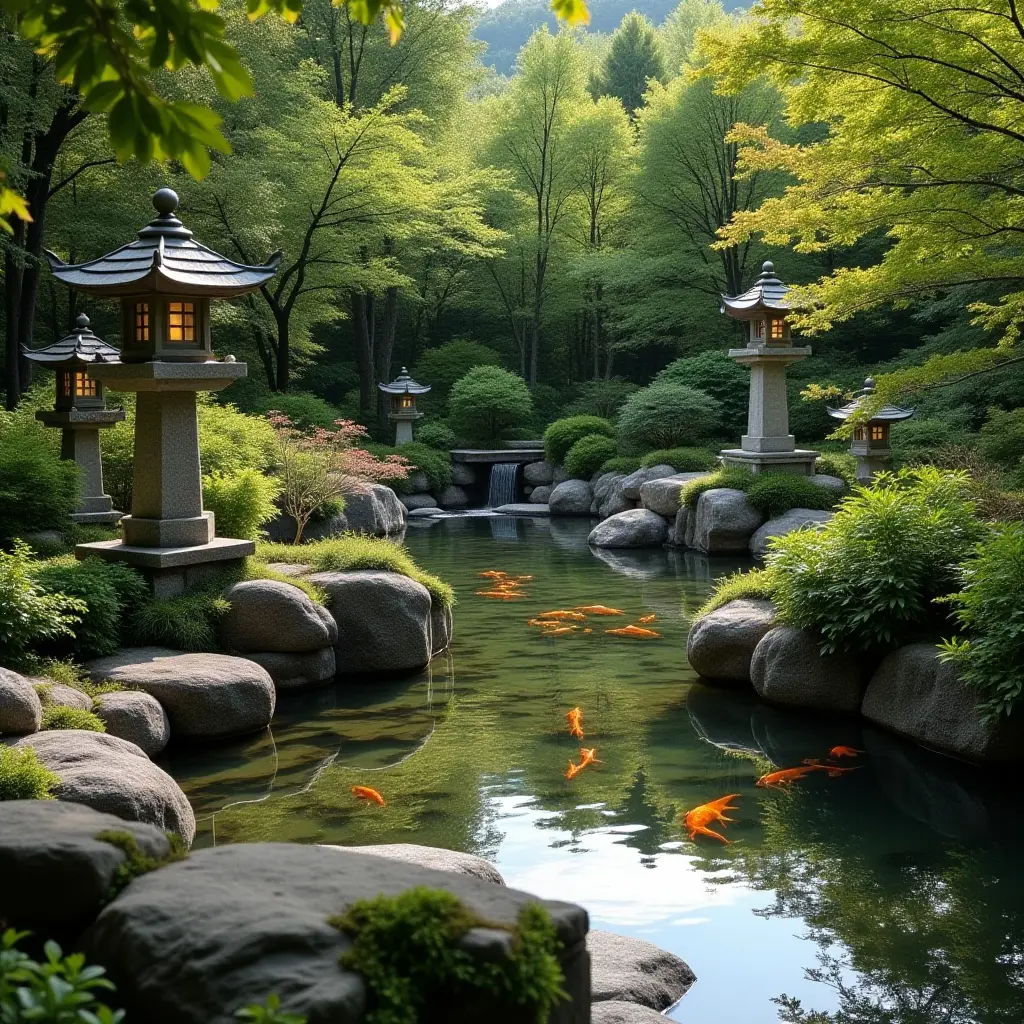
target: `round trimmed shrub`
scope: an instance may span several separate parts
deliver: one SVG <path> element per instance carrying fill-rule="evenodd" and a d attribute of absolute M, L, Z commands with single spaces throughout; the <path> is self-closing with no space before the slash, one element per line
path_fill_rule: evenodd
<path fill-rule="evenodd" d="M 830 510 L 838 502 L 835 493 L 810 481 L 807 477 L 784 473 L 761 473 L 747 492 L 748 501 L 769 518 L 774 518 L 793 508 L 801 508 L 815 510 Z"/>
<path fill-rule="evenodd" d="M 699 448 L 674 448 L 672 449 L 659 449 L 649 453 L 640 459 L 640 466 L 647 468 L 662 464 L 671 466 L 678 472 L 697 472 L 714 469 L 718 464 L 717 454 L 709 449 Z"/>
<path fill-rule="evenodd" d="M 612 438 L 592 433 L 574 443 L 565 456 L 563 467 L 569 477 L 587 479 L 597 472 L 606 461 L 614 457 L 617 445 Z"/>
<path fill-rule="evenodd" d="M 500 366 L 501 359 L 498 352 L 478 342 L 464 338 L 456 338 L 438 347 L 426 350 L 419 357 L 412 370 L 412 375 L 418 382 L 431 386 L 431 391 L 420 398 L 419 403 L 426 410 L 443 408 L 455 383 L 478 366 Z"/>
<path fill-rule="evenodd" d="M 438 420 L 427 422 L 415 430 L 415 440 L 419 443 L 438 450 L 448 452 L 457 445 L 457 438 L 446 422 Z"/>
<path fill-rule="evenodd" d="M 454 384 L 449 395 L 449 422 L 458 437 L 472 444 L 497 445 L 512 432 L 531 421 L 533 413 L 532 397 L 525 381 L 517 375 L 496 366 L 477 366 Z"/>
<path fill-rule="evenodd" d="M 721 404 L 702 391 L 671 381 L 657 381 L 649 386 L 629 396 L 623 406 L 618 423 L 618 447 L 623 454 L 642 454 L 651 450 L 694 446 L 714 434 L 720 423 Z"/>
<path fill-rule="evenodd" d="M 693 356 L 677 359 L 660 371 L 656 378 L 656 383 L 665 381 L 681 384 L 700 390 L 721 403 L 721 426 L 729 432 L 745 429 L 747 422 L 750 376 L 749 371 L 732 361 L 721 350 L 709 350 Z"/>
<path fill-rule="evenodd" d="M 560 419 L 550 424 L 544 433 L 543 438 L 546 459 L 553 464 L 561 465 L 569 451 L 577 441 L 587 436 L 598 435 L 614 439 L 615 429 L 612 423 L 600 417 L 587 415 L 580 415 Z"/>
<path fill-rule="evenodd" d="M 639 458 L 635 456 L 616 456 L 603 463 L 599 470 L 604 473 L 612 473 L 629 474 L 635 471 L 641 467 Z"/>
<path fill-rule="evenodd" d="M 452 469 L 450 457 L 447 451 L 442 452 L 421 442 L 408 442 L 395 448 L 394 452 L 407 460 L 411 466 L 410 474 L 420 470 L 427 476 L 431 491 L 438 492 L 443 491 L 452 481 Z M 393 482 L 398 493 L 411 493 L 408 477 Z"/>

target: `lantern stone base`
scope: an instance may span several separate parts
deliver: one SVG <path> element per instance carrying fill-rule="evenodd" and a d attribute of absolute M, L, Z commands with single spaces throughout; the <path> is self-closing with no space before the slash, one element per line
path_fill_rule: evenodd
<path fill-rule="evenodd" d="M 728 449 L 720 452 L 720 457 L 724 466 L 741 466 L 748 469 L 756 475 L 765 472 L 781 472 L 797 475 L 809 476 L 814 475 L 816 461 L 820 453 L 816 451 L 797 449 L 786 451 L 750 451 L 743 449 Z"/>
<path fill-rule="evenodd" d="M 125 544 L 137 547 L 165 549 L 207 545 L 214 540 L 215 532 L 214 515 L 210 512 L 205 512 L 196 517 L 167 519 L 146 518 L 127 514 L 122 520 Z"/>
<path fill-rule="evenodd" d="M 122 513 L 118 510 L 111 509 L 104 512 L 75 511 L 69 518 L 74 522 L 81 525 L 102 525 L 106 524 L 113 525 L 118 523 L 122 517 Z"/>

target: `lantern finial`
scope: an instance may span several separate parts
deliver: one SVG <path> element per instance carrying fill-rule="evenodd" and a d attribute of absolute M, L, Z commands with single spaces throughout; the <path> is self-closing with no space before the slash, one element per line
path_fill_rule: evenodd
<path fill-rule="evenodd" d="M 79 313 L 76 319 L 76 327 L 79 332 L 83 332 L 88 330 L 90 326 L 90 320 L 88 316 L 84 313 Z"/>
<path fill-rule="evenodd" d="M 171 215 L 177 210 L 179 203 L 179 198 L 176 192 L 170 188 L 165 186 L 157 190 L 152 197 L 152 203 L 157 212 L 162 215 Z"/>

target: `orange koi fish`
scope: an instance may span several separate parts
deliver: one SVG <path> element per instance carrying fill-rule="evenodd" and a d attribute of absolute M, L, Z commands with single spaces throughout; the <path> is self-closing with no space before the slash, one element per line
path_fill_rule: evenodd
<path fill-rule="evenodd" d="M 569 711 L 566 716 L 569 723 L 569 734 L 576 739 L 584 739 L 584 734 L 582 727 L 582 710 L 577 706 Z"/>
<path fill-rule="evenodd" d="M 586 634 L 592 634 L 593 630 L 588 627 L 583 629 L 583 633 Z"/>
<path fill-rule="evenodd" d="M 699 834 L 714 838 L 727 845 L 731 842 L 719 833 L 712 830 L 708 826 L 715 822 L 727 823 L 735 820 L 726 816 L 724 812 L 738 809 L 736 805 L 729 804 L 731 800 L 739 798 L 739 794 L 731 794 L 716 800 L 700 805 L 685 814 L 683 821 L 685 828 L 689 830 L 689 837 L 692 841 Z"/>
<path fill-rule="evenodd" d="M 505 600 L 516 600 L 525 598 L 526 595 L 520 593 L 504 590 L 491 589 L 493 590 L 475 592 L 476 596 Z"/>
<path fill-rule="evenodd" d="M 590 606 L 577 606 L 576 611 L 589 615 L 604 616 L 614 616 L 625 615 L 624 611 L 601 605 L 592 605 Z"/>
<path fill-rule="evenodd" d="M 585 621 L 585 615 L 580 612 L 573 610 L 555 610 L 540 613 L 538 618 L 557 619 L 575 621 Z"/>
<path fill-rule="evenodd" d="M 661 634 L 655 631 L 634 625 L 630 625 L 625 627 L 605 630 L 605 634 L 619 636 L 642 639 L 655 638 L 661 637 Z"/>
<path fill-rule="evenodd" d="M 603 763 L 598 759 L 596 757 L 596 748 L 591 748 L 587 749 L 581 748 L 580 752 L 581 758 L 581 769 L 592 763 Z"/>
<path fill-rule="evenodd" d="M 478 577 L 496 580 L 502 580 L 507 578 L 508 574 L 502 571 L 496 570 L 489 570 L 478 573 Z"/>
<path fill-rule="evenodd" d="M 827 766 L 815 763 L 805 765 L 804 767 L 785 769 L 763 775 L 755 782 L 756 786 L 764 788 L 791 784 L 795 781 L 802 778 L 814 770 L 825 770 Z"/>
<path fill-rule="evenodd" d="M 835 746 L 830 751 L 830 756 L 834 758 L 849 757 L 854 757 L 865 752 L 854 748 L 846 746 Z"/>
<path fill-rule="evenodd" d="M 545 628 L 550 627 L 557 627 L 561 625 L 561 620 L 555 619 L 534 618 L 527 621 L 528 626 Z"/>
<path fill-rule="evenodd" d="M 567 770 L 565 774 L 565 779 L 573 779 L 583 769 L 584 765 L 580 764 L 578 765 L 574 763 L 570 759 Z"/>
<path fill-rule="evenodd" d="M 516 584 L 524 582 L 531 581 L 535 578 L 531 575 L 522 575 L 515 577 Z"/>
<path fill-rule="evenodd" d="M 657 614 L 650 614 L 645 616 L 640 617 L 637 621 L 642 624 L 648 624 L 657 621 Z"/>
<path fill-rule="evenodd" d="M 575 631 L 579 627 L 573 626 L 565 626 L 557 628 L 543 631 L 541 635 L 547 637 L 567 635 Z"/>
<path fill-rule="evenodd" d="M 351 789 L 352 794 L 357 798 L 372 801 L 382 807 L 386 807 L 386 802 L 379 792 L 373 788 L 359 785 L 355 785 Z"/>

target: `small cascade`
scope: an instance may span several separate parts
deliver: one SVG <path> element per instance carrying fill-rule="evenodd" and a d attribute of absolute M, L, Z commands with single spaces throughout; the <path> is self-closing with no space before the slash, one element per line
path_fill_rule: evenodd
<path fill-rule="evenodd" d="M 496 508 L 502 505 L 514 503 L 516 499 L 517 479 L 519 463 L 497 463 L 491 467 L 487 507 Z"/>

